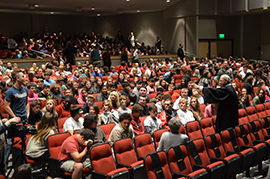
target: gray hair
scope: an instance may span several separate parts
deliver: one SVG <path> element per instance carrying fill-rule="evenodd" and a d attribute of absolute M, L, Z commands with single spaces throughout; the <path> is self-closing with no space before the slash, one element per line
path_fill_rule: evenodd
<path fill-rule="evenodd" d="M 168 124 L 170 128 L 170 132 L 176 134 L 174 133 L 179 133 L 179 130 L 182 124 L 179 118 L 175 117 L 171 118 Z"/>
<path fill-rule="evenodd" d="M 231 78 L 226 74 L 224 74 L 219 78 L 223 77 L 224 81 L 225 79 L 229 84 L 231 82 Z"/>

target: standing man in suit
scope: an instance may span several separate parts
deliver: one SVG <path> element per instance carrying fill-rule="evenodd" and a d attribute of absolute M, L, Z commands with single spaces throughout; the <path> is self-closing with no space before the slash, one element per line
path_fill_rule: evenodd
<path fill-rule="evenodd" d="M 185 56 L 183 49 L 183 45 L 184 44 L 180 43 L 177 53 L 177 57 L 180 57 L 181 61 L 182 59 L 182 62 Z"/>

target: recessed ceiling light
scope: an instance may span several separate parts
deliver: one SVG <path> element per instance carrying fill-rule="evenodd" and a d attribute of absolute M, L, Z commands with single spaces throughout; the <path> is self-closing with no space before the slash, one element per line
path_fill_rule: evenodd
<path fill-rule="evenodd" d="M 98 13 L 97 16 L 100 16 L 100 13 Z"/>
<path fill-rule="evenodd" d="M 171 0 L 166 0 L 167 3 L 171 2 L 169 1 Z"/>
<path fill-rule="evenodd" d="M 35 8 L 38 8 L 39 5 L 37 4 L 35 4 Z"/>
<path fill-rule="evenodd" d="M 137 10 L 137 12 L 140 12 L 140 10 Z"/>
<path fill-rule="evenodd" d="M 93 7 L 90 9 L 93 11 L 96 9 Z"/>
<path fill-rule="evenodd" d="M 54 14 L 53 10 L 52 12 L 51 10 L 50 14 Z"/>
<path fill-rule="evenodd" d="M 128 2 L 131 0 L 126 0 Z"/>

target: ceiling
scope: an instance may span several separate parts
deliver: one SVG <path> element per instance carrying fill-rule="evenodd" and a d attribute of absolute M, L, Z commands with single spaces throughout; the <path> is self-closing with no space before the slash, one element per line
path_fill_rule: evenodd
<path fill-rule="evenodd" d="M 180 1 L 181 0 L 170 0 L 170 2 L 166 2 L 166 0 L 132 0 L 128 1 L 124 0 L 0 0 L 0 12 L 22 13 L 41 14 L 49 14 L 53 11 L 54 14 L 68 14 L 72 15 L 93 16 L 97 16 L 98 13 L 102 16 L 121 14 L 135 13 L 146 12 L 160 11 L 165 9 Z M 94 6 L 95 10 L 91 10 Z M 35 7 L 36 4 L 39 7 Z M 136 12 L 139 10 L 141 12 Z"/>

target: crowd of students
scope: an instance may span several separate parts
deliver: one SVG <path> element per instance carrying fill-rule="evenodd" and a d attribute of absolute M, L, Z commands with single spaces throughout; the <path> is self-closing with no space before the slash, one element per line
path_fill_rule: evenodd
<path fill-rule="evenodd" d="M 117 140 L 128 137 L 133 138 L 137 135 L 147 132 L 152 133 L 157 130 L 163 128 L 169 129 L 175 126 L 170 134 L 165 134 L 162 138 L 162 143 L 158 150 L 165 150 L 174 143 L 170 140 L 181 136 L 179 142 L 184 142 L 188 140 L 187 136 L 178 133 L 180 127 L 190 121 L 199 120 L 205 117 L 211 117 L 217 114 L 218 104 L 206 104 L 205 112 L 201 110 L 200 105 L 205 105 L 205 100 L 200 90 L 192 88 L 194 83 L 204 87 L 219 88 L 218 79 L 224 74 L 231 78 L 232 84 L 239 99 L 239 108 L 244 108 L 250 105 L 262 104 L 269 99 L 269 66 L 258 62 L 250 64 L 244 59 L 235 59 L 231 57 L 227 59 L 202 59 L 198 62 L 194 59 L 188 62 L 184 59 L 165 59 L 160 61 L 152 59 L 142 63 L 129 64 L 122 62 L 119 66 L 101 67 L 95 67 L 87 61 L 82 65 L 79 61 L 76 66 L 64 65 L 57 66 L 49 63 L 40 67 L 33 63 L 30 69 L 7 68 L 11 71 L 22 70 L 25 74 L 24 85 L 28 90 L 28 100 L 31 104 L 27 123 L 34 125 L 38 123 L 37 128 L 38 134 L 32 136 L 29 141 L 26 154 L 33 160 L 46 160 L 48 154 L 46 148 L 46 139 L 56 132 L 61 132 L 57 125 L 59 118 L 68 117 L 63 126 L 63 132 L 68 132 L 73 135 L 74 131 L 86 128 L 92 132 L 80 131 L 77 135 L 78 145 L 86 147 L 109 141 L 111 145 Z M 111 132 L 108 140 L 98 126 L 114 122 L 116 125 Z M 0 84 L 2 93 L 1 104 L 3 104 L 8 86 L 12 85 L 12 80 L 4 78 Z M 79 157 L 71 156 L 67 157 L 70 153 L 62 146 L 62 160 L 75 160 Z M 61 169 L 68 171 L 73 171 L 81 167 L 73 168 L 74 163 L 70 163 Z M 46 101 L 46 105 L 41 109 L 42 105 L 41 101 Z M 7 86 L 5 80 L 9 80 Z M 78 155 L 82 152 L 78 149 Z M 80 171 L 74 175 L 82 173 Z M 169 137 L 175 135 L 177 137 Z"/>

